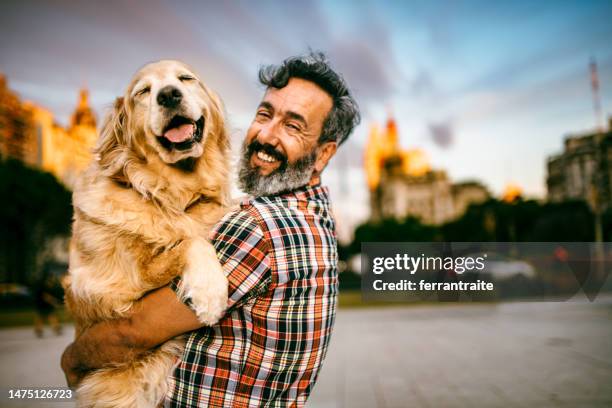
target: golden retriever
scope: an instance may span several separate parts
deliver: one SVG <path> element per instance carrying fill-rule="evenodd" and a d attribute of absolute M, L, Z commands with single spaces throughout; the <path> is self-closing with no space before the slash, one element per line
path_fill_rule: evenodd
<path fill-rule="evenodd" d="M 149 291 L 167 284 L 178 275 L 182 275 L 182 295 L 190 298 L 200 322 L 213 325 L 222 315 L 227 305 L 227 282 L 212 246 L 206 239 L 207 233 L 226 211 L 228 198 L 229 144 L 220 100 L 187 65 L 176 61 L 164 60 L 147 65 L 136 73 L 123 97 L 117 99 L 112 114 L 106 119 L 95 151 L 95 159 L 78 181 L 73 195 L 74 219 L 70 252 L 69 274 L 65 284 L 67 305 L 75 320 L 77 337 L 86 328 L 97 322 L 126 316 L 135 301 Z M 165 343 L 142 359 L 129 364 L 97 370 L 86 376 L 76 392 L 79 407 L 153 407 L 159 405 L 167 391 L 167 382 L 177 356 L 181 354 L 185 342 L 178 338 Z"/>

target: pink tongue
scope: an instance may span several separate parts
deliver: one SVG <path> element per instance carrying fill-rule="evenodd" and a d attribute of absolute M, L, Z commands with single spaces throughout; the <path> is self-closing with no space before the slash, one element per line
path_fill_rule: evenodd
<path fill-rule="evenodd" d="M 174 143 L 179 143 L 191 138 L 194 132 L 194 124 L 184 124 L 176 128 L 173 128 L 164 133 L 164 137 Z"/>

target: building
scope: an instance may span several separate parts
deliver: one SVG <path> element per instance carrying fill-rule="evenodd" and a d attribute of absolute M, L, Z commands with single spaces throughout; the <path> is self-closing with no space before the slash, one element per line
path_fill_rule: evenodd
<path fill-rule="evenodd" d="M 64 127 L 56 123 L 53 114 L 44 108 L 30 102 L 22 102 L 17 95 L 8 88 L 5 76 L 0 76 L 0 156 L 5 157 L 11 157 L 22 161 L 29 165 L 52 173 L 69 188 L 73 187 L 76 177 L 87 165 L 91 159 L 91 152 L 98 136 L 96 128 L 96 117 L 89 104 L 87 90 L 80 90 L 79 100 L 68 127 Z"/>
<path fill-rule="evenodd" d="M 612 167 L 612 116 L 609 120 L 609 126 L 607 131 L 597 132 L 567 136 L 564 141 L 564 149 L 562 153 L 549 157 L 547 161 L 547 176 L 546 180 L 548 200 L 552 202 L 560 202 L 568 200 L 585 200 L 594 210 L 598 201 L 603 212 L 612 205 Z"/>
<path fill-rule="evenodd" d="M 491 196 L 486 188 L 478 181 L 468 181 L 460 183 L 452 183 L 444 170 L 432 169 L 425 153 L 419 149 L 403 149 L 399 147 L 397 128 L 394 119 L 389 119 L 383 132 L 376 126 L 372 126 L 365 156 L 365 164 L 371 203 L 371 220 L 387 218 L 403 219 L 410 216 L 419 218 L 424 224 L 439 225 L 462 216 L 469 205 L 486 201 Z"/>
<path fill-rule="evenodd" d="M 32 111 L 24 105 L 16 94 L 8 89 L 7 81 L 5 76 L 0 74 L 0 157 L 11 157 L 21 161 L 31 166 L 37 166 L 41 160 L 40 141 L 33 123 Z"/>
<path fill-rule="evenodd" d="M 506 184 L 502 193 L 502 201 L 509 203 L 513 203 L 520 199 L 522 199 L 523 195 L 522 188 L 516 183 L 511 182 Z"/>
<path fill-rule="evenodd" d="M 92 157 L 92 150 L 97 140 L 96 119 L 88 101 L 88 94 L 87 90 L 81 90 L 77 107 L 73 113 L 68 127 L 64 128 L 56 123 L 52 113 L 45 109 L 30 103 L 25 104 L 31 110 L 35 128 L 41 142 L 41 159 L 38 165 L 44 170 L 52 173 L 68 187 L 73 188 L 77 176 L 88 164 Z"/>

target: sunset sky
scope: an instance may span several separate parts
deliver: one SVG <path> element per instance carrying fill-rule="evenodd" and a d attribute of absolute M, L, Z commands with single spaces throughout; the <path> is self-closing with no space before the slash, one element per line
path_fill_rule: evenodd
<path fill-rule="evenodd" d="M 479 179 L 497 195 L 509 181 L 520 185 L 528 196 L 545 197 L 545 157 L 561 151 L 563 136 L 595 127 L 587 63 L 593 55 L 599 66 L 604 115 L 612 114 L 612 1 L 578 1 L 480 1 L 462 2 L 300 1 L 188 2 L 134 1 L 78 2 L 64 1 L 3 1 L 0 5 L 0 71 L 7 75 L 11 89 L 54 112 L 59 122 L 65 124 L 76 103 L 78 87 L 88 86 L 97 113 L 100 117 L 116 95 L 121 95 L 132 74 L 144 63 L 163 58 L 179 58 L 194 66 L 225 101 L 235 144 L 241 141 L 263 91 L 255 77 L 260 64 L 275 63 L 311 48 L 324 51 L 352 87 L 363 112 L 363 121 L 325 176 L 336 205 L 349 225 L 368 216 L 368 193 L 362 169 L 362 151 L 371 123 L 385 121 L 388 112 L 395 114 L 403 147 L 420 147 L 427 152 L 434 168 L 445 168 L 452 180 Z"/>

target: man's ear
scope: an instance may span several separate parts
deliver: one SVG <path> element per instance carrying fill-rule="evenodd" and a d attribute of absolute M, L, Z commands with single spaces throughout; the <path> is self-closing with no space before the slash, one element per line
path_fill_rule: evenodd
<path fill-rule="evenodd" d="M 333 141 L 329 141 L 324 143 L 318 147 L 318 151 L 317 158 L 315 162 L 315 171 L 320 174 L 324 169 L 329 161 L 337 151 L 337 142 Z"/>

